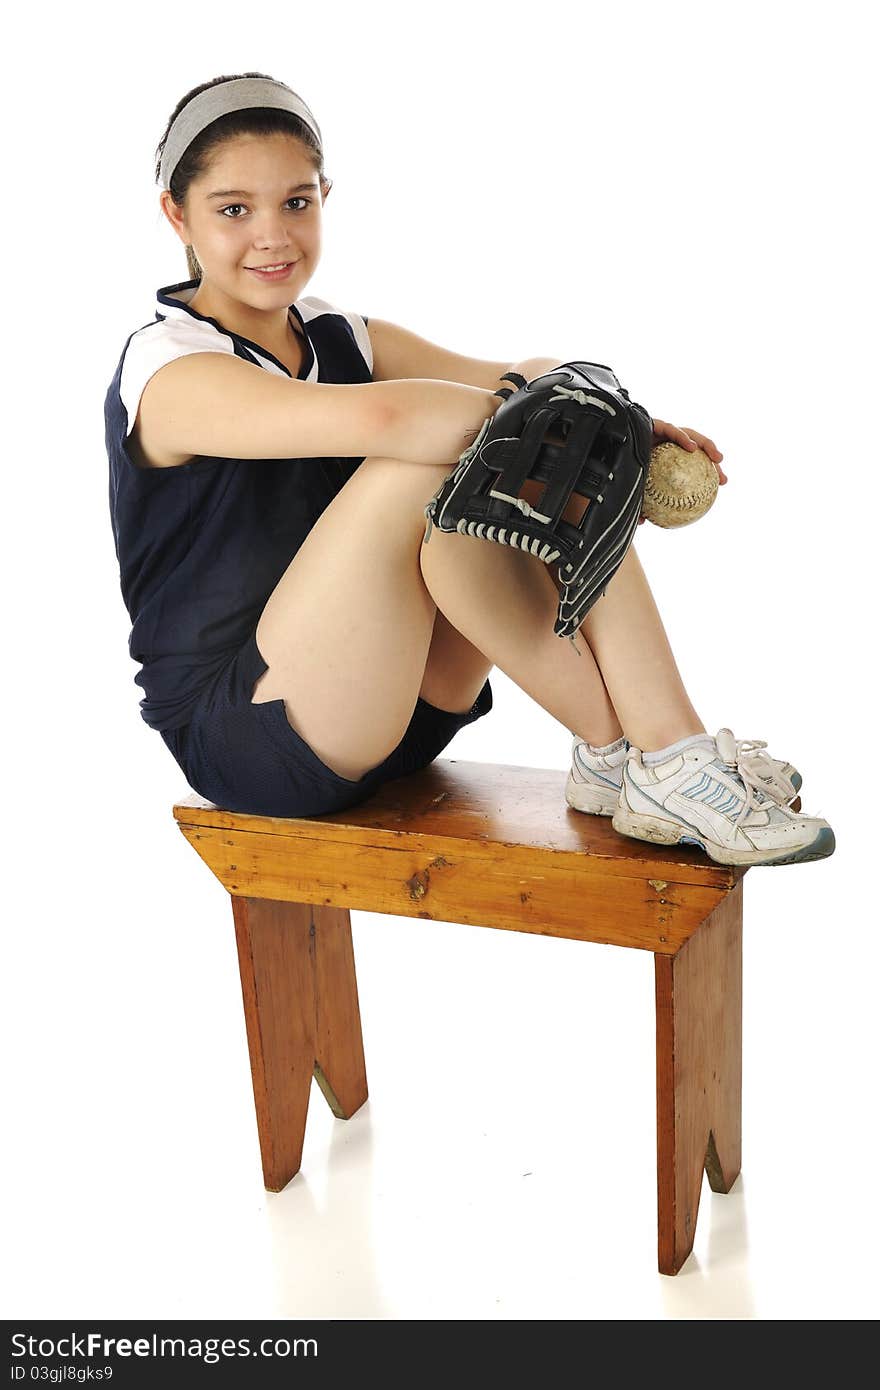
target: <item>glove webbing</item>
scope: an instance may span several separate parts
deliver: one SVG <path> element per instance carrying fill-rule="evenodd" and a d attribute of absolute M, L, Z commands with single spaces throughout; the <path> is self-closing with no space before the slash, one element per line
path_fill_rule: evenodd
<path fill-rule="evenodd" d="M 488 496 L 506 504 L 498 509 L 488 502 L 488 519 L 499 512 L 508 512 L 511 505 L 554 530 L 572 494 L 579 484 L 591 496 L 602 496 L 597 490 L 602 478 L 586 466 L 576 479 L 566 473 L 565 460 L 550 472 L 537 504 L 531 506 L 518 495 L 524 481 L 539 475 L 536 466 L 538 455 L 542 452 L 548 424 L 555 418 L 552 411 L 540 410 L 535 413 L 527 423 L 510 464 L 499 476 L 496 486 L 489 490 Z M 585 416 L 576 422 L 565 441 L 560 441 L 560 447 L 572 457 L 587 457 L 603 422 L 594 416 Z M 492 464 L 491 444 L 481 455 L 488 466 Z"/>
<path fill-rule="evenodd" d="M 596 407 L 615 418 L 617 412 L 609 402 L 580 388 L 570 389 L 558 384 L 546 409 L 537 412 L 527 424 L 521 440 L 517 440 L 517 455 L 506 472 L 501 474 L 499 483 L 512 488 L 508 494 L 499 488 L 490 490 L 488 495 L 514 506 L 525 514 L 545 523 L 558 521 L 573 491 L 577 490 L 599 503 L 604 500 L 602 493 L 591 489 L 600 487 L 604 476 L 611 482 L 613 470 L 602 476 L 585 466 L 575 483 L 554 471 L 541 498 L 541 505 L 549 509 L 544 513 L 518 495 L 518 489 L 531 474 L 549 424 L 556 420 L 556 413 L 549 409 L 553 402 L 565 398 Z M 492 523 L 460 520 L 457 527 L 459 532 L 523 549 L 548 564 L 559 557 L 560 552 L 538 538 L 523 536 L 521 542 L 517 531 L 511 531 Z M 578 419 L 562 443 L 588 455 L 602 422 L 595 414 Z M 488 427 L 488 419 L 471 446 L 460 458 L 457 473 L 463 473 L 479 448 Z M 501 380 L 511 380 L 520 390 L 527 385 L 525 378 L 512 371 L 502 375 Z M 430 505 L 426 508 L 427 526 L 425 544 L 429 540 L 432 528 Z M 493 393 L 506 400 L 515 392 L 500 389 Z M 576 632 L 568 636 L 580 657 L 576 642 Z M 621 444 L 626 440 L 626 428 L 619 436 Z"/>

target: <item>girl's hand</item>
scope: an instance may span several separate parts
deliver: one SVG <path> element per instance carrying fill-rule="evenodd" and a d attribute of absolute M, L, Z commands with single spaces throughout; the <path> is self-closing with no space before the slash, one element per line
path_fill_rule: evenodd
<path fill-rule="evenodd" d="M 692 429 L 680 428 L 663 421 L 654 419 L 654 434 L 652 443 L 654 446 L 666 438 L 691 451 L 697 447 L 701 447 L 715 465 L 719 476 L 719 486 L 729 481 L 719 465 L 723 455 L 711 439 Z"/>
<path fill-rule="evenodd" d="M 664 440 L 670 440 L 691 452 L 699 446 L 715 465 L 719 480 L 719 485 L 724 485 L 729 480 L 719 465 L 723 455 L 711 439 L 694 430 L 677 427 L 659 419 L 654 419 L 654 429 L 652 447 Z M 639 525 L 646 519 L 642 518 Z"/>

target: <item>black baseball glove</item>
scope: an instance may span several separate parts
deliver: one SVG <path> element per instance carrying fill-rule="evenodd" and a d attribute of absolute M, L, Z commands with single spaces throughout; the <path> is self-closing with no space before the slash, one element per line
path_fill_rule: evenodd
<path fill-rule="evenodd" d="M 502 402 L 426 507 L 426 544 L 434 526 L 443 531 L 455 531 L 523 549 L 548 564 L 559 561 L 557 572 L 563 586 L 553 631 L 561 637 L 572 637 L 622 562 L 640 519 L 653 435 L 653 421 L 644 408 L 632 401 L 609 367 L 589 362 L 570 362 L 527 383 L 512 373 L 507 378 L 524 383 Z M 561 519 L 573 492 L 589 502 L 578 524 Z M 518 492 L 527 478 L 545 485 L 539 501 L 532 506 Z"/>

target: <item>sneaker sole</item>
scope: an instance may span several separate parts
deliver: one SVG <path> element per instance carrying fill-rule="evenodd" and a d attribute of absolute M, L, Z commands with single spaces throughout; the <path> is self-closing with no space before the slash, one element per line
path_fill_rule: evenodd
<path fill-rule="evenodd" d="M 570 807 L 581 812 L 611 817 L 617 809 L 618 801 L 618 794 L 611 792 L 607 793 L 583 783 L 576 782 L 569 772 L 565 789 L 565 800 Z"/>
<path fill-rule="evenodd" d="M 619 833 L 654 843 L 692 845 L 701 849 L 716 863 L 734 866 L 771 866 L 812 861 L 828 857 L 834 852 L 836 843 L 833 830 L 829 827 L 822 827 L 810 843 L 792 852 L 781 851 L 775 854 L 762 850 L 740 851 L 726 848 L 686 832 L 667 820 L 636 813 L 618 807 L 612 818 L 613 828 Z"/>

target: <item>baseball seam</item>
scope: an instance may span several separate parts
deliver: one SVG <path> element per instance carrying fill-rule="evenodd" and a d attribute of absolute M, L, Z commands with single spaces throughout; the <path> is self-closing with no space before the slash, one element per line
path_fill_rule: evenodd
<path fill-rule="evenodd" d="M 653 487 L 646 488 L 646 497 L 655 502 L 673 509 L 683 509 L 706 500 L 714 494 L 714 488 L 710 483 L 699 492 L 690 494 L 686 496 L 666 494 L 658 491 Z"/>

